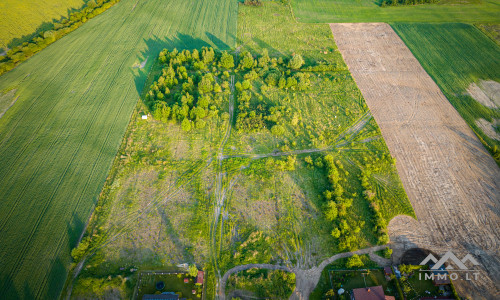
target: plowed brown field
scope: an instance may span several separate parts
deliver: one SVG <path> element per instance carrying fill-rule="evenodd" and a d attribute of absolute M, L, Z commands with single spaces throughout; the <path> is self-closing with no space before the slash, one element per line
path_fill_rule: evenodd
<path fill-rule="evenodd" d="M 474 281 L 456 280 L 455 284 L 460 296 L 494 299 L 499 297 L 500 270 L 500 169 L 473 132 L 448 101 L 438 87 L 399 37 L 387 23 L 360 23 L 356 24 L 330 24 L 337 45 L 380 128 L 391 153 L 397 160 L 397 168 L 406 191 L 418 217 L 418 221 L 405 217 L 395 217 L 389 225 L 391 239 L 397 246 L 426 248 L 441 255 L 449 249 L 461 259 L 467 252 L 475 255 L 480 263 L 480 277 Z"/>

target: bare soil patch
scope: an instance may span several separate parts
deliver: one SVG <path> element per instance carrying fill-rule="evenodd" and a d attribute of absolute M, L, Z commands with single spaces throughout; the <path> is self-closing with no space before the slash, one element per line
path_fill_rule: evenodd
<path fill-rule="evenodd" d="M 452 106 L 399 37 L 387 23 L 361 23 L 357 24 L 330 24 L 336 43 L 379 126 L 390 151 L 397 161 L 397 169 L 419 221 L 396 217 L 389 225 L 390 236 L 393 242 L 432 250 L 440 255 L 451 249 L 461 258 L 467 253 L 475 254 L 481 262 L 481 279 L 474 281 L 455 281 L 460 294 L 474 299 L 498 297 L 500 277 L 500 263 L 497 258 L 500 254 L 500 169 L 473 132 Z"/>
<path fill-rule="evenodd" d="M 483 105 L 490 108 L 500 108 L 500 83 L 490 80 L 487 81 L 482 81 L 478 84 L 472 83 L 467 90 L 468 94 L 472 97 L 477 101 Z"/>
<path fill-rule="evenodd" d="M 16 90 L 14 89 L 13 89 L 5 93 L 0 93 L 0 118 L 4 115 L 7 110 L 13 105 L 14 105 L 18 98 L 19 97 L 15 97 Z"/>
<path fill-rule="evenodd" d="M 480 119 L 476 120 L 476 125 L 489 137 L 496 140 L 500 140 L 500 134 L 494 129 L 500 125 L 500 120 L 496 119 L 492 122 L 488 122 L 487 120 L 483 119 Z"/>

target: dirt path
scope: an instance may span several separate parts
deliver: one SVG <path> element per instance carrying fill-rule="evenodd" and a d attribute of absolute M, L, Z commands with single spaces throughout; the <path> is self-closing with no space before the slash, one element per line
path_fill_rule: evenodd
<path fill-rule="evenodd" d="M 341 258 L 349 257 L 355 254 L 359 255 L 366 254 L 372 254 L 376 251 L 385 249 L 386 245 L 382 245 L 351 252 L 340 253 L 326 259 L 318 266 L 307 270 L 278 265 L 266 264 L 250 264 L 237 266 L 227 271 L 224 275 L 218 289 L 218 300 L 225 300 L 225 294 L 226 284 L 229 277 L 233 274 L 249 269 L 256 268 L 274 270 L 281 270 L 289 272 L 293 272 L 296 276 L 296 287 L 291 296 L 290 299 L 301 299 L 299 300 L 309 299 L 309 296 L 316 286 L 320 278 L 321 273 L 326 266 Z"/>
<path fill-rule="evenodd" d="M 417 246 L 432 250 L 440 255 L 451 249 L 460 258 L 469 252 L 479 258 L 483 270 L 479 279 L 475 281 L 455 281 L 459 294 L 473 298 L 498 298 L 500 277 L 500 169 L 473 132 L 448 101 L 438 87 L 389 25 L 381 23 L 366 23 L 362 24 L 330 24 L 337 45 L 382 132 L 391 154 L 397 159 L 397 169 L 419 221 L 403 216 L 394 218 L 389 225 L 391 240 L 396 241 L 408 248 Z"/>
<path fill-rule="evenodd" d="M 230 182 L 229 187 L 226 189 L 223 185 L 223 180 L 226 175 L 222 170 L 222 162 L 224 159 L 223 151 L 231 132 L 234 112 L 235 92 L 234 94 L 235 78 L 232 74 L 230 84 L 231 94 L 229 98 L 229 118 L 227 127 L 223 138 L 216 153 L 218 168 L 215 185 L 215 204 L 213 220 L 210 229 L 210 255 L 213 260 L 216 272 L 218 277 L 217 286 L 219 286 L 221 279 L 221 275 L 218 267 L 217 258 L 218 254 L 217 245 L 217 230 L 226 195 L 228 189 L 230 189 L 234 181 Z M 222 239 L 223 218 L 220 223 L 221 231 L 221 237 Z"/>

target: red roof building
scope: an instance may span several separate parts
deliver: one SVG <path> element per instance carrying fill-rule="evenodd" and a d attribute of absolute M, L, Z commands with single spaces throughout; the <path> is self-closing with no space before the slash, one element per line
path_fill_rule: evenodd
<path fill-rule="evenodd" d="M 352 298 L 354 300 L 395 300 L 395 296 L 385 296 L 385 294 L 382 286 L 373 286 L 373 287 L 353 289 Z"/>
<path fill-rule="evenodd" d="M 202 285 L 204 281 L 204 272 L 202 271 L 198 271 L 197 279 L 196 280 L 196 284 L 200 284 Z"/>

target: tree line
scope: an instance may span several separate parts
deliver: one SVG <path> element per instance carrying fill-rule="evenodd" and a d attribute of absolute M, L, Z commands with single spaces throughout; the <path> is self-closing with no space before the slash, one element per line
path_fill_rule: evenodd
<path fill-rule="evenodd" d="M 9 50 L 4 56 L 0 57 L 0 75 L 14 68 L 19 64 L 62 37 L 78 28 L 84 23 L 103 12 L 121 0 L 90 0 L 78 11 L 72 13 L 67 17 L 53 23 L 52 29 L 40 33 L 31 40 Z"/>
<path fill-rule="evenodd" d="M 404 5 L 410 5 L 425 4 L 436 3 L 440 1 L 438 0 L 385 0 L 381 2 L 381 7 L 391 6 Z"/>

